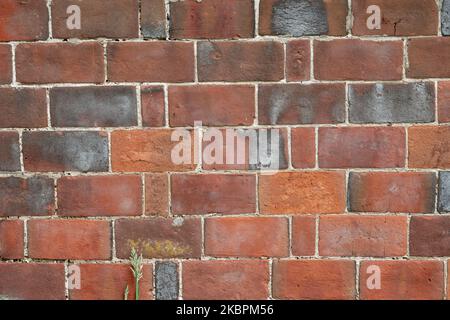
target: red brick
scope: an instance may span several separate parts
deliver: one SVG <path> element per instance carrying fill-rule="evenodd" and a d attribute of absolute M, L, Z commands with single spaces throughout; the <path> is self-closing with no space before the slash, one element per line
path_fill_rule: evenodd
<path fill-rule="evenodd" d="M 216 42 L 203 41 L 198 43 L 197 55 L 198 67 L 198 76 L 200 81 L 229 81 L 233 82 L 252 81 L 277 81 L 284 78 L 284 51 L 282 42 L 272 41 L 263 41 L 241 42 L 232 41 Z"/>
<path fill-rule="evenodd" d="M 171 188 L 172 204 L 172 212 L 175 214 L 196 214 L 219 213 L 229 214 L 248 213 L 252 213 L 256 211 L 256 175 L 210 174 L 204 174 L 202 175 L 172 175 Z"/>
<path fill-rule="evenodd" d="M 0 216 L 39 216 L 52 215 L 55 209 L 54 198 L 54 183 L 53 179 L 42 176 L 35 176 L 27 178 L 11 177 L 4 177 L 0 178 Z"/>
<path fill-rule="evenodd" d="M 97 0 L 93 1 L 71 0 L 58 0 L 52 4 L 52 25 L 53 37 L 58 38 L 136 38 L 139 36 L 138 12 L 139 10 L 138 0 Z M 67 10 L 71 5 L 78 5 L 81 11 L 81 29 L 76 29 L 70 30 L 67 26 L 67 21 L 68 17 Z"/>
<path fill-rule="evenodd" d="M 360 295 L 361 299 L 368 300 L 429 300 L 442 299 L 444 292 L 443 282 L 444 284 L 443 264 L 439 261 L 362 261 L 360 269 Z M 379 267 L 380 271 L 381 288 L 370 290 L 367 285 L 369 277 L 374 274 L 368 267 L 375 266 Z"/>
<path fill-rule="evenodd" d="M 249 260 L 228 260 L 224 261 L 187 261 L 183 263 L 183 298 L 189 300 L 194 300 L 198 299 L 203 300 L 245 300 L 268 299 L 269 293 L 268 282 L 269 284 L 269 267 L 267 261 Z"/>
<path fill-rule="evenodd" d="M 259 33 L 262 35 L 284 35 L 297 37 L 311 35 L 346 35 L 347 2 L 344 0 L 321 0 L 317 1 L 301 0 L 292 1 L 288 0 L 261 0 L 260 5 L 260 10 Z"/>
<path fill-rule="evenodd" d="M 412 127 L 408 129 L 409 159 L 409 167 L 414 168 L 450 168 L 450 127 L 436 126 L 422 126 L 420 127 Z"/>
<path fill-rule="evenodd" d="M 165 0 L 140 0 L 141 8 L 141 29 L 144 38 L 149 38 L 166 39 L 166 15 Z"/>
<path fill-rule="evenodd" d="M 297 216 L 292 218 L 292 254 L 296 256 L 313 256 L 315 253 L 316 229 L 316 218 L 308 216 Z"/>
<path fill-rule="evenodd" d="M 205 220 L 205 254 L 210 256 L 221 257 L 277 257 L 288 256 L 289 252 L 288 225 L 287 219 L 283 218 L 251 217 L 227 217 L 225 218 L 210 218 Z"/>
<path fill-rule="evenodd" d="M 252 125 L 255 117 L 255 88 L 251 86 L 235 85 L 231 86 L 219 85 L 202 85 L 198 86 L 173 86 L 169 87 L 169 104 L 170 126 L 194 126 L 194 121 L 201 121 L 203 125 L 208 126 L 247 125 Z"/>
<path fill-rule="evenodd" d="M 128 259 L 132 247 L 143 254 L 144 258 L 157 258 L 161 259 L 176 258 L 200 258 L 202 248 L 201 221 L 197 218 L 190 218 L 186 219 L 180 218 L 169 219 L 163 218 L 151 218 L 149 219 L 121 219 L 115 222 L 115 233 L 117 257 L 125 259 Z"/>
<path fill-rule="evenodd" d="M 0 21 L 2 22 L 0 28 L 0 41 L 15 41 L 38 40 L 43 40 L 48 38 L 48 17 L 47 0 L 41 0 L 26 1 L 20 0 L 2 0 L 0 7 Z"/>
<path fill-rule="evenodd" d="M 344 211 L 346 202 L 345 187 L 345 175 L 341 172 L 309 172 L 279 173 L 275 175 L 261 175 L 259 179 L 259 193 L 260 209 L 262 213 L 277 214 L 331 213 L 341 213 Z"/>
<path fill-rule="evenodd" d="M 345 88 L 344 84 L 311 84 L 306 85 L 290 84 L 272 84 L 268 85 L 260 85 L 258 97 L 258 119 L 260 124 L 286 124 L 290 125 L 301 124 L 328 124 L 341 123 L 345 121 Z"/>
<path fill-rule="evenodd" d="M 194 48 L 193 43 L 181 42 L 173 42 L 154 41 L 150 42 L 112 42 L 108 44 L 107 52 L 108 66 L 108 81 L 127 82 L 189 82 L 194 80 Z"/>
<path fill-rule="evenodd" d="M 62 82 L 77 83 L 101 83 L 104 79 L 103 49 L 100 43 L 94 42 L 88 42 L 79 44 L 67 43 L 45 43 L 19 44 L 16 49 L 16 65 L 17 81 L 27 84 L 40 83 L 58 83 Z"/>
<path fill-rule="evenodd" d="M 71 300 L 123 300 L 126 287 L 128 286 L 129 290 L 128 300 L 135 300 L 135 283 L 132 271 L 130 269 L 130 265 L 126 264 L 79 264 L 81 288 L 77 289 L 69 290 L 69 296 Z M 143 264 L 143 276 L 140 281 L 140 300 L 148 300 L 153 299 L 152 288 L 153 290 L 153 280 L 152 265 Z"/>
<path fill-rule="evenodd" d="M 10 300 L 65 300 L 65 273 L 64 264 L 22 263 L 0 263 L 0 298 Z"/>
<path fill-rule="evenodd" d="M 20 159 L 20 155 L 19 134 L 16 132 L 4 131 L 0 133 L 0 171 L 21 171 Z"/>
<path fill-rule="evenodd" d="M 322 168 L 388 168 L 403 167 L 405 163 L 406 144 L 404 128 L 382 127 L 353 127 L 351 128 L 319 128 L 318 156 L 319 166 Z"/>
<path fill-rule="evenodd" d="M 292 164 L 294 168 L 314 168 L 316 160 L 315 157 L 316 152 L 315 139 L 315 128 L 291 128 L 291 139 Z"/>
<path fill-rule="evenodd" d="M 145 176 L 145 213 L 148 215 L 152 215 L 169 216 L 169 177 L 167 173 L 162 173 L 160 174 L 149 174 Z"/>
<path fill-rule="evenodd" d="M 319 231 L 319 254 L 322 256 L 357 256 L 386 257 L 401 256 L 406 255 L 407 249 L 407 218 L 402 216 L 326 216 L 320 218 Z"/>
<path fill-rule="evenodd" d="M 29 256 L 35 259 L 46 259 L 107 260 L 111 258 L 111 227 L 109 221 L 81 220 L 68 220 L 32 220 L 28 221 L 28 234 Z"/>
<path fill-rule="evenodd" d="M 436 35 L 438 31 L 439 17 L 439 11 L 435 0 L 398 0 L 394 1 L 390 0 L 359 0 L 352 3 L 353 23 L 352 34 L 357 35 L 378 35 L 401 36 L 432 35 Z M 368 7 L 372 5 L 376 5 L 380 7 L 382 19 L 381 20 L 381 28 L 372 30 L 367 28 L 367 20 L 372 14 L 367 12 Z"/>
<path fill-rule="evenodd" d="M 354 261 L 346 260 L 286 260 L 274 262 L 273 269 L 273 297 L 279 299 L 322 299 L 333 300 L 354 299 L 356 294 L 355 283 L 355 265 Z"/>
<path fill-rule="evenodd" d="M 65 216 L 115 216 L 142 215 L 142 182 L 140 176 L 135 175 L 121 176 L 87 176 L 65 177 L 60 178 L 57 185 L 58 201 L 58 214 Z"/>
<path fill-rule="evenodd" d="M 355 39 L 341 39 L 329 41 L 314 41 L 314 69 L 316 79 L 321 80 L 400 80 L 402 77 L 403 61 L 403 45 L 401 41 L 374 41 Z"/>
<path fill-rule="evenodd" d="M 0 84 L 7 84 L 11 83 L 12 79 L 12 50 L 10 45 L 2 44 L 0 44 Z"/>
<path fill-rule="evenodd" d="M 349 177 L 349 211 L 360 212 L 389 212 L 412 213 L 429 213 L 434 212 L 436 178 L 433 173 L 429 173 L 409 172 L 405 173 L 390 172 L 370 172 L 368 173 L 351 173 Z"/>
<path fill-rule="evenodd" d="M 444 82 L 439 82 L 438 87 L 438 118 L 440 123 L 450 123 L 450 81 L 446 81 Z"/>
<path fill-rule="evenodd" d="M 435 256 L 443 257 L 450 256 L 450 235 L 448 231 L 450 228 L 450 216 L 418 216 L 412 218 L 410 222 L 410 255 L 414 256 L 437 257 Z"/>
<path fill-rule="evenodd" d="M 141 88 L 141 97 L 142 119 L 142 125 L 146 127 L 163 127 L 165 124 L 165 97 L 164 88 L 160 86 L 145 86 Z"/>
<path fill-rule="evenodd" d="M 408 56 L 409 66 L 407 70 L 407 76 L 411 78 L 446 78 L 450 77 L 450 39 L 445 37 L 430 37 L 428 38 L 424 38 L 410 39 L 408 42 Z"/>
<path fill-rule="evenodd" d="M 230 38 L 249 38 L 254 36 L 254 26 L 255 22 L 253 0 L 205 0 L 201 1 L 191 0 L 186 1 L 170 2 L 170 37 L 174 39 L 207 39 Z"/>
<path fill-rule="evenodd" d="M 0 119 L 0 127 L 9 128 L 22 128 L 47 127 L 47 110 L 46 93 L 45 89 L 25 88 L 0 88 L 0 112 L 2 116 Z"/>
<path fill-rule="evenodd" d="M 181 142 L 177 141 L 171 141 L 173 130 L 163 129 L 156 130 L 134 130 L 114 131 L 111 136 L 112 167 L 114 171 L 131 172 L 154 172 L 177 171 L 185 171 L 195 168 L 195 164 L 177 164 L 172 161 L 171 157 L 172 149 Z M 191 152 L 191 162 L 193 163 L 195 159 L 194 152 Z M 194 145 L 192 137 L 191 142 L 192 150 Z M 190 134 L 192 131 L 188 131 Z"/>
<path fill-rule="evenodd" d="M 287 42 L 286 53 L 286 76 L 288 81 L 301 81 L 310 79 L 310 40 L 292 40 Z"/>
<path fill-rule="evenodd" d="M 19 220 L 4 220 L 0 222 L 0 258 L 9 259 L 22 259 L 24 256 L 24 228 L 23 221 Z"/>

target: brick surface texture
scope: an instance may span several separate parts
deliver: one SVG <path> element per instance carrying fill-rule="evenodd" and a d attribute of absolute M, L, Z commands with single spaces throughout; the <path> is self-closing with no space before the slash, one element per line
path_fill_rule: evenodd
<path fill-rule="evenodd" d="M 133 248 L 144 257 L 140 288 L 142 300 L 209 299 L 450 299 L 450 56 L 450 0 L 0 0 L 0 299 L 57 299 L 61 300 L 122 299 L 128 285 L 130 301 L 135 298 L 135 285 L 130 265 Z M 281 155 L 278 170 L 266 170 L 263 155 L 252 163 L 251 129 L 259 143 L 268 130 L 280 129 L 280 141 L 269 146 Z M 211 163 L 205 156 L 225 159 L 234 147 L 225 146 L 224 155 L 210 146 L 224 143 L 226 129 L 236 129 L 236 136 L 225 137 L 242 145 L 246 152 L 241 163 Z M 180 134 L 191 141 L 178 155 L 190 161 L 173 161 Z M 71 286 L 71 269 L 80 274 L 81 288 Z M 380 274 L 380 289 L 373 285 L 374 270 Z M 375 23 L 373 5 L 380 9 L 379 27 Z M 224 134 L 224 142 L 211 136 L 215 131 Z M 77 26 L 77 9 L 82 14 Z"/>

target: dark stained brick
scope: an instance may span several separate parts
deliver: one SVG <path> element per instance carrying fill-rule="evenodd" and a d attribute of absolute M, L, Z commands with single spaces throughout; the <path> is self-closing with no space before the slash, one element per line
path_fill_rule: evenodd
<path fill-rule="evenodd" d="M 21 167 L 20 166 L 20 155 L 19 136 L 17 132 L 0 132 L 0 171 L 20 171 Z"/>

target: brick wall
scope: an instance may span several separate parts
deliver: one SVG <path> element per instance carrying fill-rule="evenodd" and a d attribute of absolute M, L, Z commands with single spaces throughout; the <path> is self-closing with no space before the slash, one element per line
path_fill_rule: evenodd
<path fill-rule="evenodd" d="M 137 246 L 145 257 L 141 287 L 141 299 L 447 299 L 449 295 L 450 213 L 450 37 L 450 1 L 420 0 L 193 0 L 175 1 L 153 0 L 1 0 L 0 11 L 0 299 L 122 299 L 127 283 L 134 293 L 129 261 L 131 247 Z M 188 135 L 203 134 L 209 128 L 280 129 L 282 159 L 279 172 L 269 175 L 249 165 L 175 164 L 171 158 L 171 135 L 176 129 L 187 128 Z M 67 28 L 67 7 L 77 4 L 81 10 L 81 29 Z M 367 29 L 368 6 L 378 5 L 382 17 L 380 29 Z M 67 282 L 72 266 L 79 266 L 82 289 L 72 289 Z M 367 286 L 374 265 L 381 273 L 381 286 L 378 290 Z M 195 129 L 193 121 L 202 121 L 204 127 Z"/>

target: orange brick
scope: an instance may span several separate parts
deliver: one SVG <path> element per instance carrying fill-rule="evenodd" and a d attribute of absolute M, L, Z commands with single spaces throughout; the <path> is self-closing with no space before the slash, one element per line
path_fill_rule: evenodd
<path fill-rule="evenodd" d="M 159 174 L 149 174 L 145 176 L 145 213 L 148 215 L 153 215 L 168 216 L 169 212 L 169 178 L 167 173 L 163 173 Z"/>
<path fill-rule="evenodd" d="M 292 254 L 296 256 L 313 256 L 315 253 L 316 229 L 316 218 L 308 216 L 297 216 L 292 218 Z"/>
<path fill-rule="evenodd" d="M 422 126 L 420 127 L 411 127 L 408 132 L 409 156 L 409 167 L 414 168 L 450 168 L 450 127 L 432 126 Z"/>

